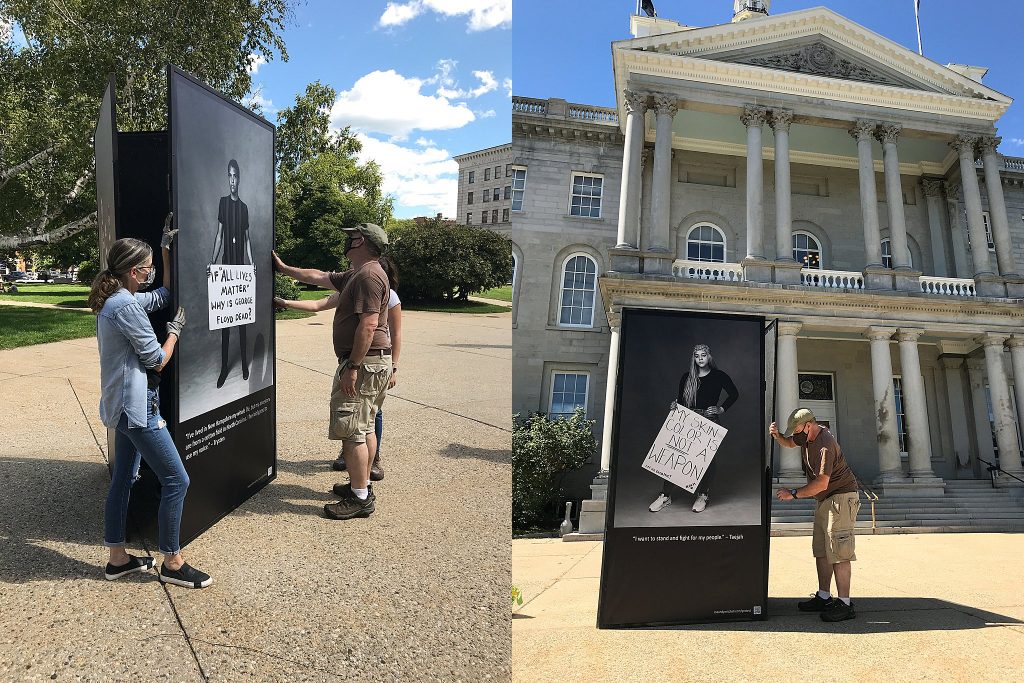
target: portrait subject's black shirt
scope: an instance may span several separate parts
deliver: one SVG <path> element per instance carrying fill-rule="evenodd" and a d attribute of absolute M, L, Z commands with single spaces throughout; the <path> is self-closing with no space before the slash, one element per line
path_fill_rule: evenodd
<path fill-rule="evenodd" d="M 222 227 L 222 236 L 223 240 L 222 257 L 220 263 L 224 265 L 241 265 L 246 263 L 246 253 L 245 246 L 248 235 L 249 222 L 247 205 L 239 199 L 233 201 L 230 196 L 220 197 L 218 220 Z"/>
<path fill-rule="evenodd" d="M 735 403 L 739 396 L 739 392 L 730 377 L 724 372 L 714 367 L 708 375 L 699 378 L 698 388 L 694 406 L 686 406 L 684 399 L 684 392 L 690 372 L 684 373 L 679 384 L 677 404 L 696 410 L 702 410 L 712 406 L 716 406 L 723 390 L 727 393 L 727 398 L 720 406 L 726 411 Z"/>

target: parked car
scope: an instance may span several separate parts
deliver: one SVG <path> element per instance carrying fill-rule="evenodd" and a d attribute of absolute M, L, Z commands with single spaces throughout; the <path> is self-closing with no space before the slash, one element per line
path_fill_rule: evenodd
<path fill-rule="evenodd" d="M 11 281 L 20 280 L 28 280 L 28 274 L 23 271 L 13 271 L 8 274 L 7 279 Z"/>

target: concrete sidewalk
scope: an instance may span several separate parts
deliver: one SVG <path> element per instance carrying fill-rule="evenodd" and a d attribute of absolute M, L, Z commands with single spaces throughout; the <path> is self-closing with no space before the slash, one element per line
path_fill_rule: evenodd
<path fill-rule="evenodd" d="M 215 576 L 214 586 L 198 591 L 162 586 L 151 573 L 107 583 L 101 573 L 107 550 L 101 546 L 103 505 L 109 481 L 105 460 L 105 431 L 98 418 L 99 374 L 95 338 L 0 351 L 0 681 L 49 680 L 299 681 L 509 679 L 511 646 L 507 591 L 510 579 L 511 314 L 471 315 L 406 312 L 400 382 L 385 401 L 384 480 L 377 485 L 377 512 L 366 520 L 336 521 L 323 518 L 322 505 L 334 500 L 329 487 L 347 477 L 329 470 L 338 445 L 326 439 L 326 402 L 336 362 L 331 349 L 331 311 L 311 318 L 277 322 L 277 352 L 279 478 L 185 549 L 186 559 Z"/>
<path fill-rule="evenodd" d="M 522 681 L 589 680 L 600 681 L 906 681 L 910 680 L 983 682 L 1020 681 L 1024 659 L 1024 534 L 932 534 L 858 537 L 852 584 L 857 619 L 831 624 L 822 622 L 817 614 L 799 613 L 795 604 L 817 589 L 809 538 L 771 538 L 768 617 L 766 621 L 658 629 L 598 630 L 595 626 L 602 548 L 599 542 L 566 543 L 556 539 L 513 541 L 513 582 L 523 591 L 525 604 L 515 610 L 513 621 L 513 680 Z"/>

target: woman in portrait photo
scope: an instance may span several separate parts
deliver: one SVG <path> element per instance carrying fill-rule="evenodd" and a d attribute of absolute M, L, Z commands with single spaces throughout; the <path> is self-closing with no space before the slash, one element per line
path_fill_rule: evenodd
<path fill-rule="evenodd" d="M 684 374 L 679 383 L 677 399 L 672 405 L 673 410 L 677 405 L 685 407 L 716 423 L 720 423 L 721 417 L 739 398 L 738 390 L 730 377 L 716 366 L 709 345 L 699 344 L 694 347 L 689 371 Z M 706 508 L 719 457 L 714 457 L 707 469 L 696 490 L 692 511 L 698 513 Z M 683 493 L 683 489 L 665 479 L 662 491 L 649 507 L 650 512 L 657 512 L 669 505 Z M 726 396 L 722 402 L 723 392 Z"/>

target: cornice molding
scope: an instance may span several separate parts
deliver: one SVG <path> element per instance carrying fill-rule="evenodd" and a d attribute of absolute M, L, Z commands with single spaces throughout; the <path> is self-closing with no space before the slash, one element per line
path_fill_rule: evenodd
<path fill-rule="evenodd" d="M 513 116 L 512 134 L 514 139 L 517 135 L 536 136 L 595 143 L 610 144 L 624 144 L 624 134 L 616 127 L 590 125 L 580 122 L 560 121 L 556 119 L 546 120 L 518 120 Z"/>

